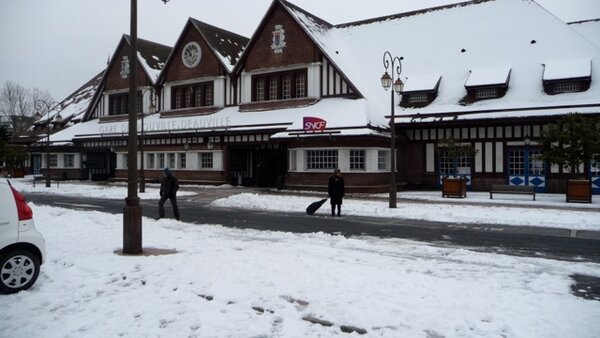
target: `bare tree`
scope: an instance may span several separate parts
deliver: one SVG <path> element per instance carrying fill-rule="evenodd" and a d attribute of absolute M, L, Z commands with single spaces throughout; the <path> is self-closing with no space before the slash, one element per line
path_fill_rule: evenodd
<path fill-rule="evenodd" d="M 46 91 L 36 88 L 28 89 L 14 82 L 9 81 L 4 83 L 0 91 L 0 120 L 8 124 L 12 130 L 14 135 L 18 135 L 28 128 L 33 121 L 33 116 L 35 112 L 34 104 L 37 100 L 41 100 L 45 102 L 53 102 L 52 96 Z"/>

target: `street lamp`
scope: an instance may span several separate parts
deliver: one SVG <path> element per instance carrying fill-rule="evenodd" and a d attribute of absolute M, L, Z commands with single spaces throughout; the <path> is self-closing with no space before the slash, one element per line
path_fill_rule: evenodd
<path fill-rule="evenodd" d="M 144 117 L 144 111 L 142 106 L 141 120 L 141 124 L 140 147 L 141 164 L 140 177 L 140 183 L 139 192 L 141 193 L 145 192 L 145 187 L 144 164 Z M 142 101 L 145 92 L 150 91 L 150 104 L 148 108 L 149 114 L 154 114 L 156 111 L 156 107 L 153 92 L 153 88 L 148 88 L 142 92 Z"/>
<path fill-rule="evenodd" d="M 391 137 L 391 152 L 390 156 L 391 166 L 389 201 L 389 208 L 397 208 L 396 170 L 395 141 L 395 115 L 394 92 L 399 96 L 402 92 L 404 84 L 400 79 L 401 67 L 401 61 L 403 57 L 392 56 L 390 52 L 386 51 L 383 55 L 383 64 L 385 68 L 385 72 L 381 79 L 381 83 L 386 92 L 393 85 L 393 89 L 391 92 L 391 117 L 390 121 Z M 388 72 L 391 63 L 390 74 Z M 394 69 L 396 72 L 396 77 L 394 73 Z M 397 79 L 394 81 L 394 77 Z"/>
<path fill-rule="evenodd" d="M 58 102 L 52 100 L 50 103 L 40 99 L 39 99 L 34 102 L 34 106 L 38 113 L 43 116 L 42 110 L 46 110 L 48 116 L 47 123 L 47 130 L 46 153 L 46 187 L 51 187 L 50 170 L 50 115 L 50 111 L 58 105 Z"/>
<path fill-rule="evenodd" d="M 123 254 L 138 254 L 142 253 L 142 210 L 140 204 L 140 200 L 137 194 L 137 143 L 138 139 L 137 132 L 137 88 L 136 84 L 137 74 L 137 0 L 131 0 L 130 4 L 130 50 L 129 57 L 130 63 L 128 100 L 129 98 L 128 112 L 128 194 L 125 200 L 126 204 L 123 209 Z M 162 0 L 165 4 L 170 0 Z"/>

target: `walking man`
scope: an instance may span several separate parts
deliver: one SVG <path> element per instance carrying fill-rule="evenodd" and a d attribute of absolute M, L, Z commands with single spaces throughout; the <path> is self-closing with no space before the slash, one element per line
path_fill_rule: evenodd
<path fill-rule="evenodd" d="M 332 216 L 335 216 L 335 210 L 337 206 L 337 216 L 340 217 L 341 215 L 341 210 L 342 200 L 345 194 L 344 180 L 341 174 L 340 169 L 335 169 L 334 174 L 329 180 L 328 186 L 328 190 L 331 206 L 331 210 Z"/>
<path fill-rule="evenodd" d="M 171 202 L 173 210 L 174 215 L 176 220 L 179 220 L 180 218 L 179 212 L 176 199 L 176 194 L 179 187 L 178 181 L 176 177 L 172 174 L 168 167 L 163 170 L 163 179 L 161 183 L 160 191 L 159 210 L 159 215 L 158 219 L 163 218 L 165 215 L 164 204 L 168 198 Z"/>

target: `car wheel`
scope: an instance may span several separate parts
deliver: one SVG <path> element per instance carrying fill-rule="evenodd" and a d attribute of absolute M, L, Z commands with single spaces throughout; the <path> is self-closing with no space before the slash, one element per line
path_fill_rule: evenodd
<path fill-rule="evenodd" d="M 14 293 L 30 288 L 34 283 L 38 277 L 40 269 L 40 262 L 38 257 L 30 252 L 23 250 L 15 250 L 9 252 L 0 258 L 0 292 L 5 294 Z"/>

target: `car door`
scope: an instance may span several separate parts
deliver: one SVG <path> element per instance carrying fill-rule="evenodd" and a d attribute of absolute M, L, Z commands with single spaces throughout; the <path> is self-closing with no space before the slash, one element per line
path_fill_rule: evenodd
<path fill-rule="evenodd" d="M 18 240 L 18 215 L 14 198 L 12 191 L 6 179 L 2 178 L 0 180 L 0 249 L 14 243 Z"/>

